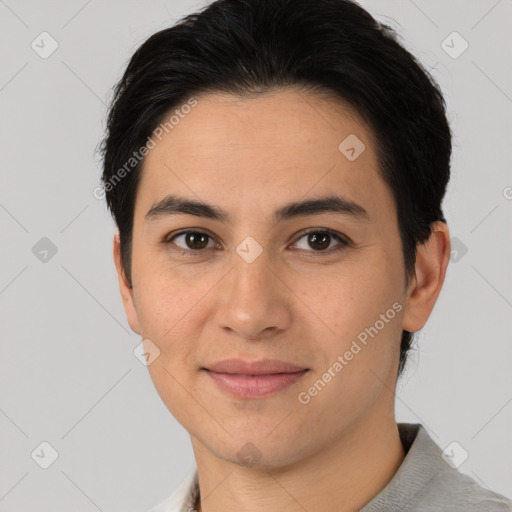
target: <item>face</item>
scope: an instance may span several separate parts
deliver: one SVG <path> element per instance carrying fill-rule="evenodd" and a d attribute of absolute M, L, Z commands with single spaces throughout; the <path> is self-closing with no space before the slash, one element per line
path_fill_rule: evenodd
<path fill-rule="evenodd" d="M 252 99 L 216 94 L 196 96 L 197 105 L 158 140 L 145 159 L 135 205 L 132 250 L 132 291 L 119 279 L 130 327 L 142 337 L 149 352 L 159 349 L 159 355 L 147 368 L 164 404 L 191 435 L 194 444 L 225 460 L 241 463 L 248 458 L 268 466 L 290 464 L 326 448 L 358 424 L 393 411 L 392 393 L 381 392 L 395 387 L 401 332 L 407 326 L 408 292 L 405 287 L 401 242 L 393 196 L 379 174 L 371 132 L 347 105 L 309 93 L 281 89 Z M 271 377 L 225 375 L 226 368 L 210 371 L 218 362 L 234 358 L 250 363 L 271 359 L 295 365 L 300 371 L 293 374 L 263 367 Z M 209 205 L 221 218 L 202 208 L 178 208 L 164 201 L 168 196 Z M 120 277 L 119 248 L 115 243 L 116 262 Z M 306 208 L 299 204 L 317 200 Z"/>

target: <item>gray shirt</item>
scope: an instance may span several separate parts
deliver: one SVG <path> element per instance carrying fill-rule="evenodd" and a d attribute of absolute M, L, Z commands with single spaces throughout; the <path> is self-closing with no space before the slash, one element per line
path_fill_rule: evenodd
<path fill-rule="evenodd" d="M 398 470 L 385 488 L 360 510 L 360 512 L 502 512 L 512 512 L 512 501 L 506 497 L 482 487 L 476 481 L 453 468 L 442 456 L 441 450 L 421 424 L 398 423 L 400 436 L 406 455 Z M 148 512 L 192 512 L 199 490 L 196 470 L 194 470 L 171 496 Z"/>

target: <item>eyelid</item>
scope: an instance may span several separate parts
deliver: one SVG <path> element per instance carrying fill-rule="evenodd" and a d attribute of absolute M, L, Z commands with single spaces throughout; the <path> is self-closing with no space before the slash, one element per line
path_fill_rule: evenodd
<path fill-rule="evenodd" d="M 198 228 L 190 227 L 192 228 L 188 228 L 169 233 L 164 237 L 163 241 L 164 243 L 168 243 L 174 238 L 180 235 L 190 233 L 192 232 L 197 233 L 205 234 L 209 236 L 211 238 L 215 238 L 207 229 L 203 228 Z"/>
<path fill-rule="evenodd" d="M 299 235 L 296 235 L 297 237 L 296 241 L 308 234 L 313 233 L 326 233 L 334 237 L 338 238 L 342 241 L 346 243 L 352 243 L 352 239 L 351 241 L 350 238 L 343 234 L 328 228 L 323 228 L 320 227 L 316 228 L 309 228 L 305 231 L 299 233 Z"/>
<path fill-rule="evenodd" d="M 215 237 L 207 230 L 203 228 L 189 228 L 171 233 L 165 236 L 162 242 L 164 246 L 171 244 L 176 237 L 190 233 L 202 234 L 207 236 L 218 244 Z M 180 251 L 183 253 L 191 253 L 198 254 L 205 251 L 206 249 L 197 250 L 187 249 L 181 248 L 183 247 L 176 246 L 176 251 Z"/>
<path fill-rule="evenodd" d="M 305 250 L 306 253 L 310 253 L 314 255 L 328 255 L 342 249 L 354 245 L 351 239 L 345 235 L 337 232 L 328 228 L 310 228 L 306 231 L 302 232 L 297 236 L 295 240 L 291 245 L 295 244 L 302 238 L 307 235 L 311 233 L 325 233 L 332 237 L 337 239 L 340 242 L 335 246 L 329 249 L 320 251 L 309 250 Z"/>

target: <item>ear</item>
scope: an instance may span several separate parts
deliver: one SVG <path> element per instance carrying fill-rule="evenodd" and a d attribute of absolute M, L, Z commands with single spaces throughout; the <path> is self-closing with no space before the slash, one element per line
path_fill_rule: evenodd
<path fill-rule="evenodd" d="M 450 256 L 451 245 L 448 226 L 444 222 L 438 221 L 432 225 L 430 236 L 427 241 L 417 247 L 415 271 L 407 290 L 406 303 L 402 324 L 403 329 L 410 332 L 416 332 L 424 326 L 430 315 L 443 285 Z"/>
<path fill-rule="evenodd" d="M 140 335 L 141 331 L 133 294 L 133 288 L 131 288 L 125 274 L 124 268 L 122 264 L 121 255 L 120 239 L 119 232 L 115 233 L 113 241 L 113 255 L 118 277 L 119 286 L 124 308 L 130 328 L 136 333 Z"/>

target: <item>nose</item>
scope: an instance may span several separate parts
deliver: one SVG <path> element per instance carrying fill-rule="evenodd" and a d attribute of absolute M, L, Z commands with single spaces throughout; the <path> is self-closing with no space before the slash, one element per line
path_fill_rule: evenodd
<path fill-rule="evenodd" d="M 235 258 L 234 266 L 223 281 L 218 290 L 218 297 L 215 318 L 217 325 L 221 328 L 237 334 L 241 338 L 254 341 L 268 338 L 289 328 L 292 320 L 291 307 L 291 292 L 286 283 L 285 276 L 279 275 L 279 271 L 270 267 L 264 251 L 257 259 L 249 263 L 241 258 Z"/>

